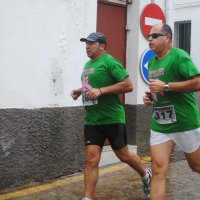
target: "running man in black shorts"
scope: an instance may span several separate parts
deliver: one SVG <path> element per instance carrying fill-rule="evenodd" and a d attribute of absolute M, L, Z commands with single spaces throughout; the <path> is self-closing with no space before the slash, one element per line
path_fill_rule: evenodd
<path fill-rule="evenodd" d="M 81 38 L 81 41 L 86 43 L 86 50 L 87 56 L 91 59 L 85 65 L 82 75 L 82 87 L 71 92 L 71 96 L 75 101 L 81 94 L 82 96 L 83 104 L 85 108 L 85 125 L 84 130 L 86 150 L 86 163 L 84 172 L 85 190 L 85 196 L 82 200 L 93 200 L 94 198 L 95 187 L 97 183 L 99 174 L 99 170 L 98 166 L 100 161 L 101 153 L 106 139 L 107 139 L 116 155 L 121 161 L 126 163 L 141 175 L 144 185 L 144 190 L 146 197 L 149 197 L 150 190 L 151 170 L 149 169 L 145 170 L 144 166 L 138 156 L 128 150 L 127 143 L 127 139 L 125 125 L 125 112 L 118 95 L 123 93 L 132 92 L 133 87 L 128 74 L 120 62 L 105 51 L 106 45 L 106 39 L 105 35 L 99 32 L 95 32 L 90 34 L 87 38 Z"/>

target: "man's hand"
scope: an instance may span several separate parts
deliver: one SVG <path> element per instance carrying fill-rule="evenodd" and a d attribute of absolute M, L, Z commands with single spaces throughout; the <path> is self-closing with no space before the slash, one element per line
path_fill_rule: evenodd
<path fill-rule="evenodd" d="M 78 98 L 81 94 L 81 92 L 82 88 L 80 88 L 78 89 L 72 90 L 70 96 L 71 94 L 71 97 L 75 100 L 79 99 Z"/>
<path fill-rule="evenodd" d="M 151 96 L 150 92 L 148 92 L 146 91 L 144 96 L 143 97 L 143 101 L 145 105 L 150 106 L 154 103 L 153 102 L 150 98 L 150 94 Z"/>
<path fill-rule="evenodd" d="M 97 88 L 93 88 L 86 93 L 86 94 L 89 99 L 94 100 L 95 100 L 102 95 L 101 89 Z"/>
<path fill-rule="evenodd" d="M 159 80 L 160 79 L 150 79 L 149 88 L 152 93 L 163 93 L 164 91 L 164 87 L 165 83 L 164 82 Z"/>

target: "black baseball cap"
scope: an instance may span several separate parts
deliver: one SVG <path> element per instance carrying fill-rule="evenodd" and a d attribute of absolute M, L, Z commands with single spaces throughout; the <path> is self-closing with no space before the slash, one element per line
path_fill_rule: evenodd
<path fill-rule="evenodd" d="M 105 44 L 107 43 L 106 37 L 103 33 L 99 32 L 95 32 L 90 34 L 89 34 L 87 38 L 81 38 L 80 41 L 83 42 L 89 41 L 94 42 L 96 41 L 100 43 Z"/>

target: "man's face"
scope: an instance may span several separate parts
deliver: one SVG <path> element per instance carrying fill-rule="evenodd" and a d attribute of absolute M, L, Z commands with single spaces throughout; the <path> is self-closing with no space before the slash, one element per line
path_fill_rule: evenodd
<path fill-rule="evenodd" d="M 100 57 L 103 51 L 104 53 L 105 44 L 101 44 L 98 42 L 96 42 L 86 41 L 86 52 L 88 57 L 92 60 L 93 60 L 99 57 L 99 55 Z"/>
<path fill-rule="evenodd" d="M 169 35 L 168 35 L 163 32 L 162 31 L 162 26 L 160 25 L 156 25 L 158 26 L 155 26 L 151 29 L 150 34 L 147 39 L 148 39 L 149 44 L 149 48 L 157 54 L 161 53 L 165 48 L 167 43 L 169 42 Z"/>

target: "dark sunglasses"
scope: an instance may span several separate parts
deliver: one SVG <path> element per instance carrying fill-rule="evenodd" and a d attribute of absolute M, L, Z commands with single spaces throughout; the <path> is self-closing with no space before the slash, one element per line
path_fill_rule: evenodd
<path fill-rule="evenodd" d="M 159 33 L 151 33 L 153 34 L 149 34 L 147 37 L 148 40 L 150 37 L 154 39 L 156 39 L 161 36 L 165 36 L 169 34 Z"/>

